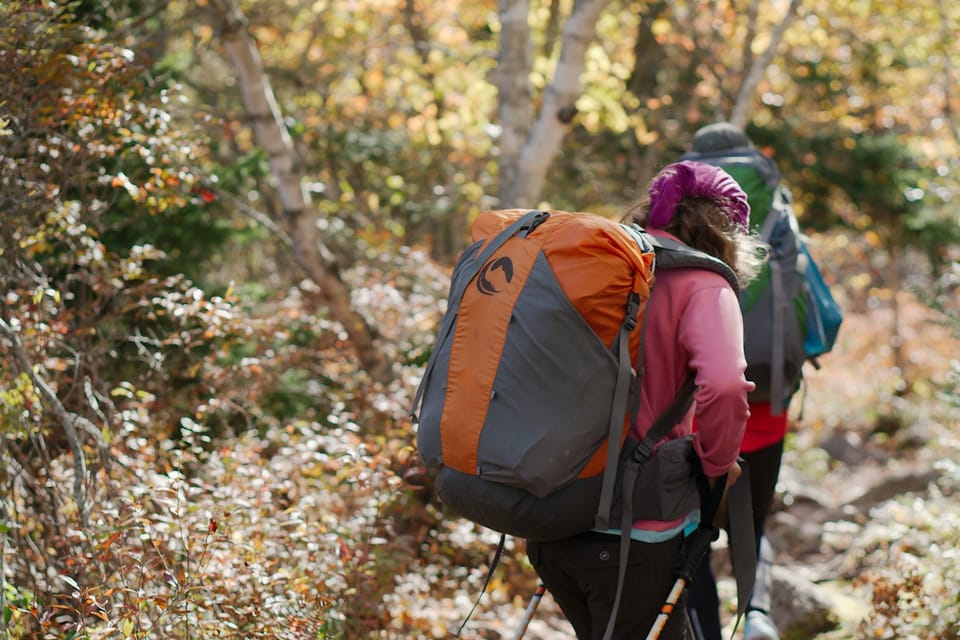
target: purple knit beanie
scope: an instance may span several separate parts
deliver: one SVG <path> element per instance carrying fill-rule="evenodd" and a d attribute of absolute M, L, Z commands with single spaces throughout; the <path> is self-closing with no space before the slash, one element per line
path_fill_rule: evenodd
<path fill-rule="evenodd" d="M 665 228 L 674 216 L 678 202 L 685 197 L 696 197 L 714 200 L 744 233 L 748 231 L 750 209 L 746 195 L 733 178 L 721 168 L 696 161 L 681 161 L 666 166 L 653 180 L 648 190 L 651 204 L 648 223 L 651 228 Z"/>

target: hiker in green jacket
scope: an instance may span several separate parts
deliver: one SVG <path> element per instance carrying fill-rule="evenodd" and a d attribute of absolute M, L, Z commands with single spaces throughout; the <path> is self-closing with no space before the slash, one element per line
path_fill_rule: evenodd
<path fill-rule="evenodd" d="M 747 376 L 758 388 L 748 396 L 750 412 L 740 450 L 749 470 L 755 533 L 758 547 L 758 570 L 744 625 L 744 640 L 779 640 L 778 630 L 770 616 L 772 581 L 771 571 L 772 551 L 764 537 L 764 525 L 772 503 L 788 428 L 788 406 L 799 384 L 804 355 L 802 333 L 785 331 L 782 347 L 787 364 L 775 367 L 770 359 L 773 347 L 769 339 L 778 332 L 772 330 L 774 304 L 749 306 L 761 291 L 770 289 L 770 270 L 745 290 L 743 298 L 752 317 L 745 320 L 745 350 L 748 360 Z M 760 152 L 741 129 L 729 123 L 719 122 L 702 127 L 694 135 L 690 149 L 682 158 L 704 161 L 727 169 L 748 195 L 752 208 L 751 231 L 762 235 L 765 220 L 773 221 L 773 209 L 779 187 L 779 172 L 771 159 Z M 690 588 L 688 603 L 696 640 L 723 640 L 716 584 L 707 553 Z M 772 249 L 775 254 L 782 253 L 776 242 L 799 244 L 795 229 L 784 227 Z M 793 253 L 784 257 L 783 271 L 792 271 L 796 279 L 796 247 Z M 771 384 L 771 378 L 776 367 L 784 371 L 780 384 Z M 786 299 L 790 315 L 794 316 L 793 297 Z M 778 206 L 789 207 L 789 201 L 780 199 Z M 753 362 L 750 354 L 762 355 Z M 784 212 L 792 218 L 792 209 Z"/>

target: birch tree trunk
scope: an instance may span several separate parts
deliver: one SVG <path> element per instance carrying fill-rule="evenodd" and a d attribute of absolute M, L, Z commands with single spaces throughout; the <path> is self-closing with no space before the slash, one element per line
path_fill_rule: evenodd
<path fill-rule="evenodd" d="M 564 26 L 560 56 L 551 82 L 544 92 L 538 118 L 518 157 L 516 171 L 511 180 L 500 192 L 500 207 L 532 207 L 538 204 L 547 172 L 558 151 L 576 113 L 576 102 L 581 90 L 580 77 L 585 65 L 585 52 L 595 36 L 596 22 L 611 0 L 576 0 L 571 15 Z M 501 10 L 512 3 L 501 3 Z M 508 122 L 501 125 L 505 128 L 513 124 Z"/>
<path fill-rule="evenodd" d="M 516 179 L 519 157 L 534 122 L 534 111 L 532 101 L 533 88 L 529 79 L 533 64 L 533 50 L 529 24 L 530 0 L 499 0 L 498 13 L 501 26 L 498 63 L 493 75 L 498 91 L 498 111 L 500 130 L 498 142 L 499 152 L 499 177 L 501 204 L 504 205 L 504 195 L 509 192 Z"/>
<path fill-rule="evenodd" d="M 773 58 L 780 44 L 789 25 L 796 16 L 801 0 L 791 0 L 784 16 L 771 35 L 770 42 L 762 54 L 752 60 L 752 64 L 746 74 L 730 116 L 730 122 L 741 129 L 745 129 L 752 105 L 755 92 L 767 67 Z M 755 30 L 751 25 L 750 32 L 755 34 Z M 748 41 L 745 46 L 750 47 L 752 43 Z"/>
<path fill-rule="evenodd" d="M 211 5 L 215 11 L 224 49 L 235 67 L 243 102 L 251 122 L 256 142 L 266 152 L 282 209 L 282 220 L 278 221 L 290 239 L 294 258 L 310 279 L 318 286 L 320 302 L 326 306 L 332 319 L 340 323 L 347 333 L 362 367 L 376 380 L 387 382 L 389 374 L 387 363 L 375 345 L 376 331 L 351 306 L 349 289 L 343 281 L 334 257 L 327 247 L 317 224 L 319 216 L 312 204 L 296 159 L 293 143 L 286 128 L 269 80 L 264 71 L 256 45 L 249 33 L 246 19 L 235 0 L 212 0 Z"/>
<path fill-rule="evenodd" d="M 747 19 L 747 30 L 743 44 L 741 58 L 742 62 L 741 67 L 741 77 L 745 79 L 753 65 L 754 55 L 752 46 L 757 34 L 759 7 L 761 0 L 751 0 L 746 13 Z"/>

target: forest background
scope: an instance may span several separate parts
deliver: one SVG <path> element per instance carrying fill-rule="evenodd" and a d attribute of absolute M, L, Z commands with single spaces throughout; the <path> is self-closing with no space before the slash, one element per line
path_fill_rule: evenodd
<path fill-rule="evenodd" d="M 958 468 L 960 228 L 958 224 L 960 4 L 946 0 L 709 0 L 480 0 L 83 0 L 68 2 L 7 0 L 0 9 L 0 478 L 4 493 L 0 516 L 0 638 L 446 638 L 477 597 L 495 536 L 443 512 L 418 465 L 408 410 L 443 308 L 449 270 L 475 213 L 493 207 L 544 206 L 617 215 L 660 166 L 677 158 L 699 126 L 722 118 L 740 124 L 782 169 L 802 225 L 848 316 L 837 349 L 811 378 L 806 414 L 791 439 L 789 460 L 823 477 L 838 466 L 821 445 L 835 435 L 941 471 L 927 494 L 879 514 L 840 538 L 862 550 L 847 586 L 866 585 L 863 614 L 835 637 L 956 638 L 960 629 Z M 517 619 L 536 582 L 519 546 L 512 544 L 488 594 L 485 638 Z"/>

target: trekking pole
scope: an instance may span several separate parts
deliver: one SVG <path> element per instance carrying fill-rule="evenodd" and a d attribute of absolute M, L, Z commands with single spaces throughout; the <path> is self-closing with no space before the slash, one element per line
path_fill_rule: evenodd
<path fill-rule="evenodd" d="M 696 529 L 684 539 L 682 561 L 676 569 L 677 578 L 652 627 L 645 640 L 658 640 L 670 616 L 675 610 L 682 595 L 694 576 L 698 566 L 705 556 L 712 542 L 718 538 L 727 496 L 726 485 L 726 475 L 718 479 L 715 487 L 711 489 L 705 476 L 700 475 L 699 480 L 699 490 L 701 498 L 702 520 Z"/>
<path fill-rule="evenodd" d="M 685 557 L 682 565 L 677 572 L 678 576 L 649 633 L 645 640 L 658 640 L 670 616 L 674 612 L 683 593 L 692 579 L 697 567 L 705 555 L 712 541 L 717 538 L 719 531 L 718 527 L 702 524 L 685 540 Z"/>
<path fill-rule="evenodd" d="M 524 616 L 512 640 L 521 640 L 546 589 L 545 585 L 541 582 L 535 591 L 525 611 Z"/>

